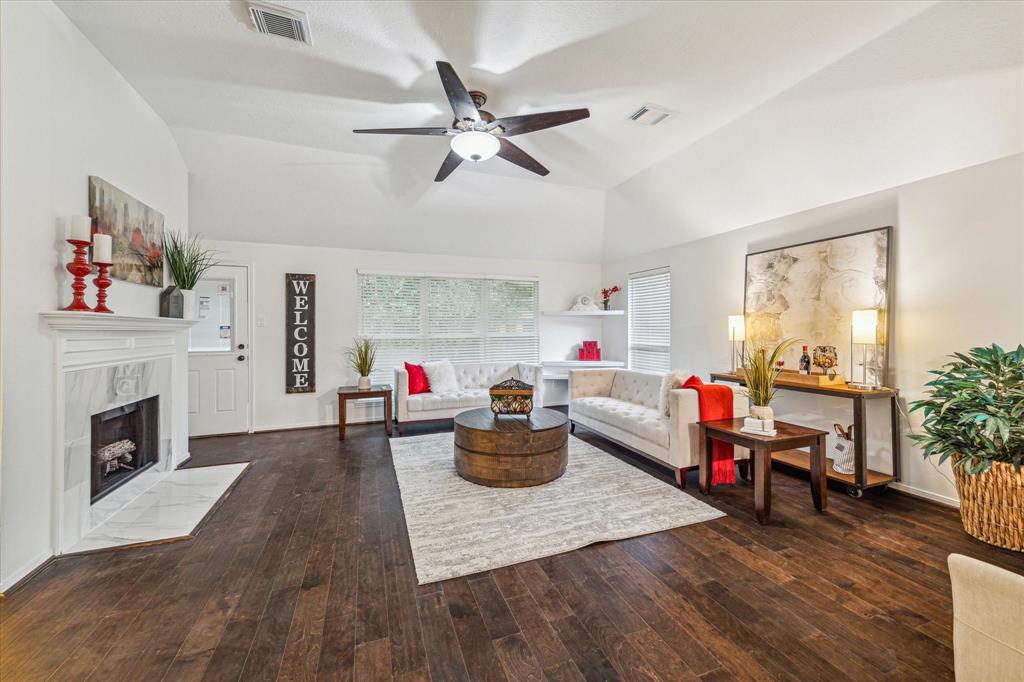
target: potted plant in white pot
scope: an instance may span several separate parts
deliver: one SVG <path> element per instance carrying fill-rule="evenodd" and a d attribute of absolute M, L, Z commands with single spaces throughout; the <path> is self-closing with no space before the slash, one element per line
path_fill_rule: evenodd
<path fill-rule="evenodd" d="M 951 459 L 960 501 L 961 518 L 967 533 L 987 543 L 1013 550 L 1024 551 L 1024 475 L 1021 468 L 1024 463 L 1024 344 L 1010 352 L 995 344 L 952 355 L 955 360 L 932 372 L 937 377 L 928 383 L 928 397 L 911 403 L 911 411 L 923 411 L 923 434 L 911 434 L 911 438 L 922 446 L 924 458 L 937 456 L 939 464 Z"/>
<path fill-rule="evenodd" d="M 174 284 L 165 289 L 161 297 L 161 315 L 167 317 L 181 317 L 185 319 L 196 319 L 196 296 L 193 288 L 208 270 L 218 264 L 214 259 L 216 252 L 203 247 L 197 235 L 183 235 L 170 231 L 165 233 L 163 240 L 164 252 Z M 174 300 L 180 291 L 181 298 L 181 315 L 172 314 L 176 306 L 166 303 Z"/>
<path fill-rule="evenodd" d="M 751 416 L 762 421 L 770 421 L 774 419 L 774 412 L 770 405 L 776 393 L 775 383 L 782 370 L 778 365 L 778 361 L 788 349 L 798 342 L 798 339 L 787 339 L 780 343 L 769 353 L 768 348 L 763 342 L 752 343 L 743 353 L 743 372 L 745 376 L 746 392 L 751 404 L 750 411 Z"/>
<path fill-rule="evenodd" d="M 368 390 L 371 386 L 370 375 L 374 367 L 377 344 L 369 337 L 354 337 L 353 346 L 346 353 L 350 365 L 359 375 L 358 390 Z"/>

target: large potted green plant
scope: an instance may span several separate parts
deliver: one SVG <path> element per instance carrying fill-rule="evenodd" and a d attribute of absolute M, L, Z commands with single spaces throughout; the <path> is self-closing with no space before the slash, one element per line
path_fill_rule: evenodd
<path fill-rule="evenodd" d="M 185 319 L 195 319 L 196 311 L 194 287 L 208 270 L 218 264 L 215 260 L 216 251 L 205 249 L 197 235 L 182 235 L 172 231 L 167 231 L 163 239 L 164 253 L 167 260 L 169 272 L 175 284 L 165 289 L 162 295 L 161 315 L 171 317 L 181 317 Z M 165 306 L 165 301 L 172 301 L 180 290 L 182 315 L 172 314 L 173 306 Z"/>
<path fill-rule="evenodd" d="M 939 464 L 951 459 L 959 496 L 961 517 L 967 533 L 990 544 L 1024 552 L 1024 476 L 1021 468 L 1024 463 L 1024 344 L 1009 352 L 994 344 L 952 355 L 953 361 L 932 372 L 937 377 L 928 383 L 928 397 L 911 403 L 912 411 L 923 411 L 923 433 L 910 436 L 922 446 L 924 458 L 937 457 Z"/>
<path fill-rule="evenodd" d="M 370 337 L 355 337 L 353 341 L 353 346 L 346 353 L 350 365 L 359 375 L 358 390 L 367 390 L 372 386 L 369 376 L 372 372 L 375 362 L 377 345 Z"/>

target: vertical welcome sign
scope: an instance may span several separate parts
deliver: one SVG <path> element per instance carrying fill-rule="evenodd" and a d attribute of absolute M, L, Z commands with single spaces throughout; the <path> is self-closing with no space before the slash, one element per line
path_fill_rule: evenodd
<path fill-rule="evenodd" d="M 315 275 L 286 273 L 286 393 L 315 392 Z"/>

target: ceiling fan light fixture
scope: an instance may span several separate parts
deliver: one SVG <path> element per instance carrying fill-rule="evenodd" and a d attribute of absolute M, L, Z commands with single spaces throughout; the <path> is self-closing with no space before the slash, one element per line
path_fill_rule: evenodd
<path fill-rule="evenodd" d="M 500 148 L 500 142 L 494 135 L 481 131 L 466 131 L 454 136 L 451 141 L 451 149 L 462 158 L 469 161 L 478 162 L 489 159 L 496 155 Z"/>

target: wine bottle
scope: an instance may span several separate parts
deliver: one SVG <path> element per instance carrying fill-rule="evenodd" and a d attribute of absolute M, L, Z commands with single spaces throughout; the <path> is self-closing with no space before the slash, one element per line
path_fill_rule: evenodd
<path fill-rule="evenodd" d="M 808 353 L 808 345 L 802 345 L 802 354 L 799 360 L 799 373 L 805 375 L 810 374 L 811 359 Z"/>

